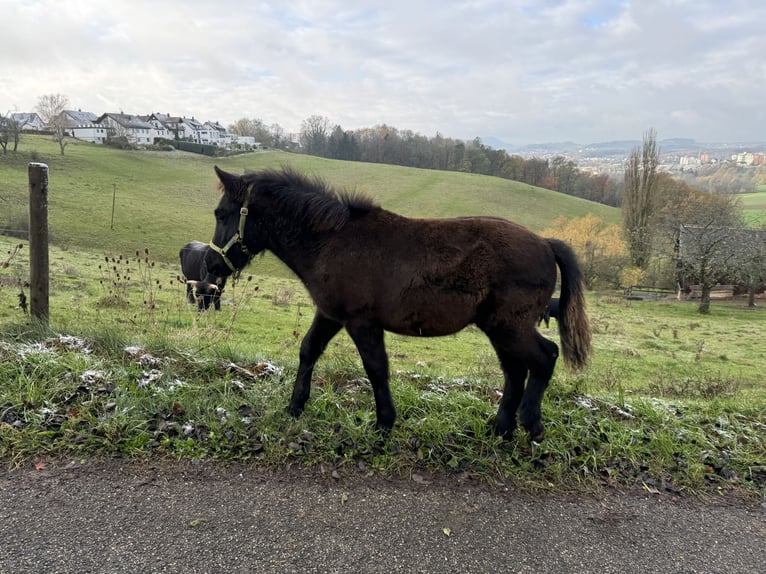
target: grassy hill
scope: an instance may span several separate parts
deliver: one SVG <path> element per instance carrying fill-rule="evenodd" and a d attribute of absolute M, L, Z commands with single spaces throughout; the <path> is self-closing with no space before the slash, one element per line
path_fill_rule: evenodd
<path fill-rule="evenodd" d="M 49 167 L 49 218 L 52 243 L 111 255 L 149 250 L 157 260 L 175 261 L 179 247 L 191 239 L 207 240 L 212 234 L 214 223 L 212 212 L 218 200 L 214 164 L 233 172 L 290 164 L 301 171 L 318 175 L 334 186 L 361 191 L 376 198 L 383 207 L 406 215 L 438 217 L 484 214 L 506 217 L 537 231 L 544 229 L 558 216 L 579 217 L 592 212 L 610 222 L 619 221 L 619 210 L 513 181 L 479 175 L 408 168 L 386 165 L 338 161 L 274 151 L 265 151 L 229 158 L 210 158 L 183 152 L 121 151 L 91 144 L 74 142 L 68 145 L 62 158 L 57 144 L 48 137 L 27 135 L 22 137 L 19 153 L 0 156 L 0 197 L 8 207 L 0 216 L 0 229 L 26 229 L 28 193 L 27 165 L 31 161 L 45 162 Z M 113 196 L 114 200 L 114 220 L 112 225 Z"/>

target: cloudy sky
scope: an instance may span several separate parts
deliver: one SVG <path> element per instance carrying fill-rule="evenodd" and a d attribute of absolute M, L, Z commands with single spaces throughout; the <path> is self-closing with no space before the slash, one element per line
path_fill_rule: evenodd
<path fill-rule="evenodd" d="M 61 93 L 75 110 L 145 114 L 155 111 L 230 124 L 243 117 L 256 118 L 296 132 L 307 117 L 320 114 L 347 130 L 383 124 L 432 136 L 437 132 L 459 139 L 494 138 L 513 144 L 570 141 L 589 143 L 618 139 L 640 139 L 647 128 L 655 127 L 659 138 L 688 137 L 701 141 L 766 141 L 766 3 L 762 0 L 479 0 L 389 0 L 382 2 L 335 0 L 245 1 L 233 0 L 0 0 L 0 111 L 33 111 L 40 94 Z"/>

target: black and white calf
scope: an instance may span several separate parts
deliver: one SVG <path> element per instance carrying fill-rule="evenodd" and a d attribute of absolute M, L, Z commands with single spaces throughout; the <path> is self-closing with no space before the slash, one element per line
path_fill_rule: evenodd
<path fill-rule="evenodd" d="M 191 241 L 182 247 L 179 254 L 183 276 L 185 276 L 187 297 L 190 303 L 197 303 L 200 311 L 207 310 L 213 304 L 215 310 L 220 311 L 220 302 L 227 278 L 214 276 L 208 272 L 205 257 L 209 249 L 208 244 L 198 241 Z"/>

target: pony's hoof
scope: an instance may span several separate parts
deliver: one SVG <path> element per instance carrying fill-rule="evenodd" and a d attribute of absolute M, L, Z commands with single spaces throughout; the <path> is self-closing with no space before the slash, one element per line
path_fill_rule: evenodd
<path fill-rule="evenodd" d="M 522 412 L 520 415 L 520 420 L 521 424 L 528 434 L 531 440 L 535 442 L 541 442 L 544 437 L 544 429 L 541 417 L 539 413 L 528 413 Z"/>
<path fill-rule="evenodd" d="M 376 430 L 380 431 L 385 436 L 387 437 L 393 427 L 396 417 L 396 412 L 392 409 L 381 409 L 376 414 L 376 425 L 375 423 Z"/>
<path fill-rule="evenodd" d="M 391 426 L 385 426 L 380 424 L 376 422 L 375 429 L 384 441 L 388 440 L 391 434 L 392 428 Z"/>
<path fill-rule="evenodd" d="M 515 417 L 511 418 L 498 414 L 495 418 L 493 426 L 494 434 L 506 440 L 510 440 L 512 437 L 516 429 L 516 422 Z"/>
<path fill-rule="evenodd" d="M 290 403 L 287 407 L 286 409 L 290 415 L 292 415 L 295 419 L 299 418 L 303 411 L 303 407 L 299 407 L 296 405 L 292 403 Z"/>
<path fill-rule="evenodd" d="M 537 422 L 529 425 L 524 425 L 528 433 L 531 441 L 539 443 L 544 440 L 545 433 L 544 429 L 541 422 Z"/>

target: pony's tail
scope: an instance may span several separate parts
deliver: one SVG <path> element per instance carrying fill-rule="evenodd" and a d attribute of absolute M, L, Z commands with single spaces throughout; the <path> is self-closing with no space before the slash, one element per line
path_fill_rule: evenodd
<path fill-rule="evenodd" d="M 560 240 L 554 239 L 547 239 L 559 268 L 561 277 L 560 307 L 559 311 L 558 324 L 562 352 L 566 365 L 573 370 L 578 371 L 587 366 L 591 349 L 591 331 L 586 309 L 586 305 L 582 275 L 575 255 L 570 246 Z"/>

